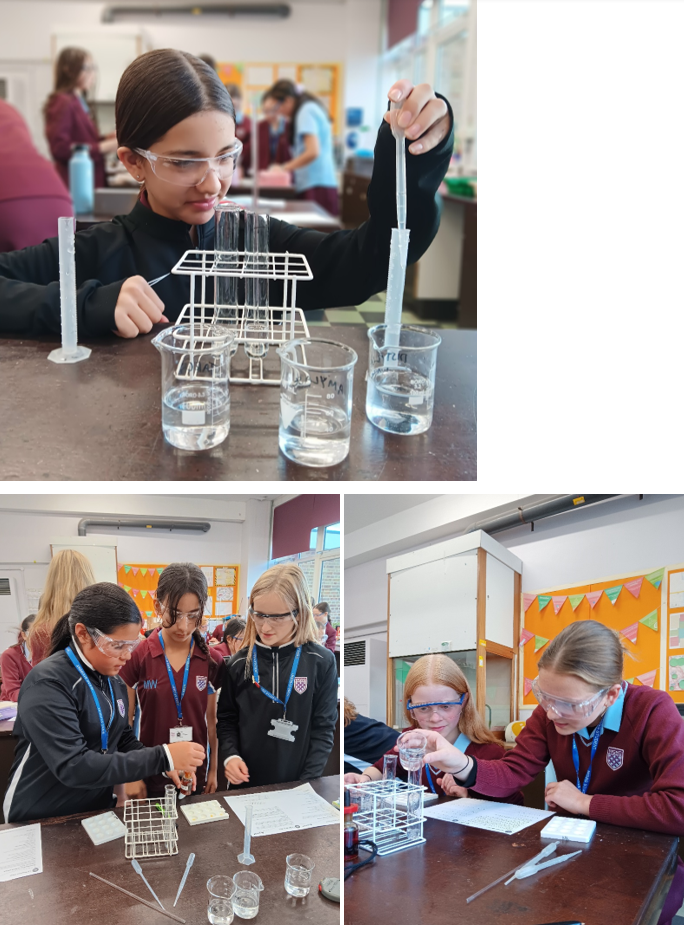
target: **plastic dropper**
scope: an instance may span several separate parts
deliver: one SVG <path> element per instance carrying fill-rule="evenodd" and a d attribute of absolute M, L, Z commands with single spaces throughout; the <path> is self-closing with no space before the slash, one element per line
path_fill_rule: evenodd
<path fill-rule="evenodd" d="M 250 865 L 255 862 L 255 858 L 250 852 L 250 848 L 252 829 L 252 824 L 253 804 L 247 804 L 246 811 L 243 851 L 238 857 L 239 864 Z"/>
<path fill-rule="evenodd" d="M 399 346 L 408 247 L 410 232 L 406 227 L 406 160 L 404 131 L 398 125 L 399 103 L 391 103 L 391 126 L 396 144 L 396 188 L 397 228 L 392 229 L 386 302 L 385 321 L 387 328 L 385 338 L 385 347 L 395 347 Z M 387 353 L 385 359 L 385 366 L 398 366 L 395 354 Z"/>

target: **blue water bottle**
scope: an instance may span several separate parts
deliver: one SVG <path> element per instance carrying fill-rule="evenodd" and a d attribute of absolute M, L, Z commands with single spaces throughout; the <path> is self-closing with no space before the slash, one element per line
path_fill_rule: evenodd
<path fill-rule="evenodd" d="M 69 164 L 69 185 L 75 214 L 79 215 L 92 213 L 94 206 L 94 167 L 87 144 L 75 144 Z"/>

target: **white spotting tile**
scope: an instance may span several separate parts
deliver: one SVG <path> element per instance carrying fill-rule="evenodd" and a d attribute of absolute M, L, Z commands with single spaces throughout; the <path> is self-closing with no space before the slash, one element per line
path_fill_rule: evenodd
<path fill-rule="evenodd" d="M 540 837 L 572 841 L 576 842 L 589 843 L 593 837 L 596 827 L 596 823 L 594 820 L 563 817 L 555 816 L 544 828 L 540 833 Z"/>
<path fill-rule="evenodd" d="M 94 844 L 99 845 L 116 839 L 124 836 L 126 831 L 124 823 L 119 819 L 115 813 L 110 811 L 106 813 L 81 820 L 81 823 Z"/>

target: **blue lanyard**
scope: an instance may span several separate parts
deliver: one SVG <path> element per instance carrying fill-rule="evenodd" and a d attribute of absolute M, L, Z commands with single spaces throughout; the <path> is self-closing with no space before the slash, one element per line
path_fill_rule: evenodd
<path fill-rule="evenodd" d="M 285 718 L 287 704 L 291 694 L 298 665 L 302 648 L 302 646 L 297 647 L 284 701 L 281 700 L 259 684 L 256 644 L 252 651 L 253 676 L 254 682 L 261 692 L 274 702 L 281 704 L 284 708 L 283 718 Z"/>
<path fill-rule="evenodd" d="M 186 690 L 190 664 L 194 646 L 194 640 L 192 641 L 186 662 L 185 667 L 181 694 L 179 699 L 172 668 L 165 653 L 165 649 L 161 629 L 158 637 L 163 651 L 171 688 L 177 711 L 179 726 L 182 726 L 183 718 L 181 704 Z"/>
<path fill-rule="evenodd" d="M 111 696 L 111 714 L 109 724 L 105 727 L 103 716 L 98 697 L 92 684 L 80 662 L 69 645 L 66 649 L 66 651 L 68 657 L 87 685 L 94 699 L 100 723 L 101 735 L 101 749 L 103 754 L 107 752 L 109 731 L 111 727 L 114 717 L 114 696 L 110 677 L 107 678 Z"/>
<path fill-rule="evenodd" d="M 471 740 L 463 733 L 461 733 L 453 746 L 465 753 L 467 747 L 471 744 Z M 430 771 L 431 771 L 430 767 L 426 763 L 425 768 L 426 774 L 429 786 L 432 793 L 436 794 L 436 789 L 433 783 Z"/>
<path fill-rule="evenodd" d="M 593 736 L 589 768 L 586 773 L 583 784 L 580 784 L 579 771 L 579 754 L 576 742 L 576 734 L 573 734 L 572 744 L 573 752 L 573 761 L 576 772 L 577 782 L 577 787 L 585 795 L 587 792 L 590 781 L 593 761 L 599 742 L 603 726 L 603 717 L 596 728 Z"/>

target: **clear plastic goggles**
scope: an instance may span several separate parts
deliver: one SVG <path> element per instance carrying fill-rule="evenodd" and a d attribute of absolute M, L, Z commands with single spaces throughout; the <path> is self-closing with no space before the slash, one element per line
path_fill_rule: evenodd
<path fill-rule="evenodd" d="M 298 612 L 297 610 L 280 614 L 266 614 L 256 611 L 250 606 L 248 609 L 250 614 L 256 623 L 261 623 L 267 620 L 272 623 L 281 624 L 287 620 L 294 620 L 295 616 Z"/>
<path fill-rule="evenodd" d="M 236 140 L 230 151 L 218 157 L 210 158 L 196 158 L 170 157 L 157 154 L 148 150 L 133 148 L 135 152 L 148 160 L 155 175 L 161 179 L 172 184 L 185 187 L 192 187 L 201 184 L 212 169 L 222 182 L 231 179 L 240 153 L 243 147 L 240 141 Z"/>
<path fill-rule="evenodd" d="M 161 607 L 162 616 L 163 615 L 169 614 L 174 624 L 181 624 L 185 622 L 192 626 L 199 626 L 203 618 L 203 614 L 201 610 L 196 610 L 191 612 L 183 613 L 176 611 L 169 611 L 166 607 Z"/>
<path fill-rule="evenodd" d="M 556 715 L 569 718 L 584 718 L 589 716 L 595 711 L 600 700 L 610 688 L 603 689 L 599 691 L 589 699 L 579 702 L 561 700 L 550 696 L 540 689 L 537 677 L 532 684 L 532 691 L 538 702 L 545 711 L 553 710 Z"/>
<path fill-rule="evenodd" d="M 466 695 L 464 692 L 458 700 L 445 702 L 434 702 L 418 704 L 413 704 L 409 701 L 406 708 L 415 716 L 421 718 L 428 718 L 433 712 L 437 712 L 441 717 L 447 717 L 453 713 L 455 707 L 462 705 Z"/>
<path fill-rule="evenodd" d="M 113 658 L 118 657 L 125 652 L 133 652 L 144 638 L 139 635 L 136 640 L 116 640 L 102 633 L 97 628 L 86 628 L 91 638 L 99 650 L 104 654 Z"/>

